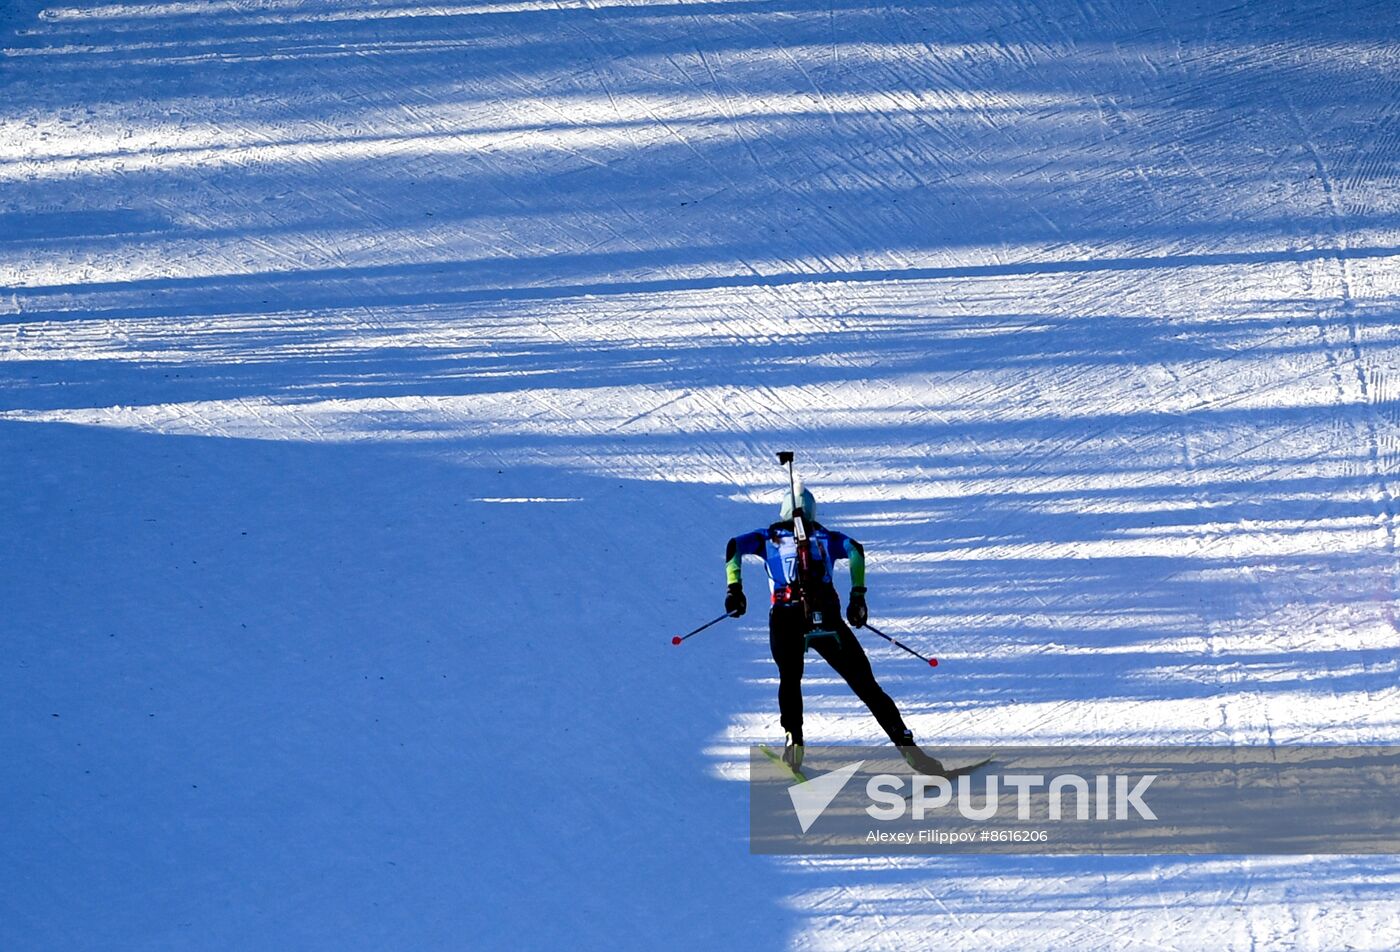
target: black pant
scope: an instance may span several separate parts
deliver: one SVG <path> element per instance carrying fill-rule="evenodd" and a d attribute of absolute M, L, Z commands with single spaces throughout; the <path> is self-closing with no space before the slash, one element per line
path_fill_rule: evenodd
<path fill-rule="evenodd" d="M 846 682 L 853 692 L 869 709 L 891 740 L 897 744 L 904 742 L 905 725 L 895 703 L 875 680 L 868 658 L 853 632 L 841 619 L 838 603 L 833 600 L 825 612 L 826 623 L 834 631 L 812 633 L 802 609 L 796 605 L 775 605 L 770 612 L 770 650 L 779 670 L 778 696 L 781 726 L 798 742 L 802 742 L 803 705 L 801 683 L 807 645 L 817 651 Z"/>

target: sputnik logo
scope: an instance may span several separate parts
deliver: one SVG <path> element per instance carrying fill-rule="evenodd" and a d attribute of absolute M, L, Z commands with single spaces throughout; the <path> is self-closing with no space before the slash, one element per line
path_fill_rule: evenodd
<path fill-rule="evenodd" d="M 806 833 L 844 788 L 850 779 L 866 761 L 862 760 L 817 777 L 809 778 L 805 783 L 796 783 L 788 788 L 788 794 L 800 823 L 802 834 Z"/>

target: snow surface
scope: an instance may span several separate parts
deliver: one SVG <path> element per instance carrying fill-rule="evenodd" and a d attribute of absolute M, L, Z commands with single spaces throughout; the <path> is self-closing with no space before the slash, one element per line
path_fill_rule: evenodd
<path fill-rule="evenodd" d="M 227 0 L 68 4 L 15 0 L 0 8 L 0 751 L 3 949 L 700 948 L 1258 949 L 1400 948 L 1400 862 L 1394 858 L 958 857 L 783 860 L 748 856 L 744 744 L 779 736 L 762 611 L 671 648 L 668 639 L 721 611 L 724 540 L 772 519 L 782 482 L 771 451 L 793 447 L 828 520 L 867 544 L 873 621 L 944 660 L 934 673 L 870 638 L 875 669 L 926 743 L 1398 742 L 1396 501 L 1400 411 L 1400 14 L 1394 2 L 908 2 Z M 807 682 L 811 741 L 877 741 L 874 723 L 815 658 Z"/>

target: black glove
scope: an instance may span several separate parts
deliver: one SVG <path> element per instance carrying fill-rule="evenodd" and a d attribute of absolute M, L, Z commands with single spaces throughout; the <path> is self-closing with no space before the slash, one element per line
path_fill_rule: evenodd
<path fill-rule="evenodd" d="M 725 610 L 727 614 L 736 617 L 742 616 L 746 611 L 747 604 L 741 583 L 736 582 L 728 585 L 725 601 Z"/>
<path fill-rule="evenodd" d="M 866 588 L 862 586 L 857 586 L 852 588 L 848 601 L 846 616 L 848 623 L 855 628 L 865 627 L 868 617 L 868 612 L 865 597 Z"/>

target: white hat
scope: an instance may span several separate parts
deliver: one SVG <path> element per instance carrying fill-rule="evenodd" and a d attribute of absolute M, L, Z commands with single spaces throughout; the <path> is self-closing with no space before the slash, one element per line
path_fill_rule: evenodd
<path fill-rule="evenodd" d="M 815 499 L 811 492 L 798 479 L 795 486 L 796 491 L 806 518 L 815 520 L 816 504 Z M 792 519 L 794 508 L 794 499 L 793 494 L 791 490 L 783 496 L 780 520 L 785 521 Z"/>

